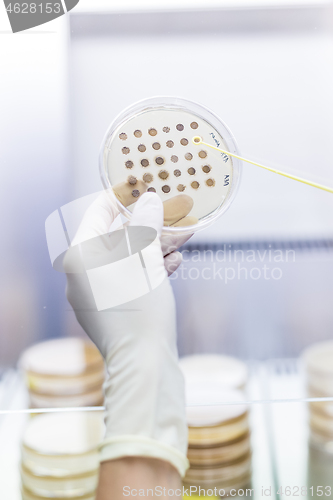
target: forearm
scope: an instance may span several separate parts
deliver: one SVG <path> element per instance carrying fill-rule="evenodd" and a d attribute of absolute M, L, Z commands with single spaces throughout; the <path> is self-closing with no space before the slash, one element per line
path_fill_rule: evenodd
<path fill-rule="evenodd" d="M 112 460 L 101 463 L 99 483 L 98 487 L 96 500 L 122 500 L 131 499 L 140 495 L 141 489 L 141 496 L 152 498 L 156 498 L 161 497 L 166 500 L 170 498 L 182 498 L 181 492 L 182 486 L 180 475 L 176 469 L 167 462 L 153 458 L 135 457 L 126 457 L 118 459 Z"/>

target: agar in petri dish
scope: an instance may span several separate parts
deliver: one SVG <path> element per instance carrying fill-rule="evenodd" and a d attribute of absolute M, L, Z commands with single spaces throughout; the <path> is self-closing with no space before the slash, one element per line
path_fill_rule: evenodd
<path fill-rule="evenodd" d="M 208 147 L 203 148 L 202 142 L 217 146 L 234 154 L 239 154 L 234 138 L 224 123 L 214 114 L 201 105 L 175 97 L 159 97 L 144 100 L 131 106 L 118 116 L 108 129 L 101 149 L 100 162 L 100 170 L 103 183 L 106 189 L 127 181 L 129 168 L 134 178 L 143 179 L 146 185 L 146 191 L 157 193 L 164 202 L 186 191 L 182 196 L 190 196 L 193 201 L 193 206 L 188 216 L 199 221 L 194 226 L 168 227 L 163 228 L 164 233 L 188 234 L 208 226 L 228 209 L 236 193 L 239 184 L 241 161 Z M 120 211 L 130 220 L 135 203 L 125 208 L 119 200 L 115 199 Z M 201 138 L 200 144 L 195 144 L 192 139 L 197 136 Z M 143 192 L 141 188 L 139 195 L 133 191 L 133 198 L 138 198 Z M 154 186 L 148 185 L 155 178 Z M 124 155 L 128 155 L 128 160 L 124 161 Z M 160 166 L 164 170 L 155 170 Z M 182 175 L 182 184 L 178 182 Z M 161 183 L 166 180 L 168 184 Z M 142 168 L 146 171 L 143 175 Z"/>

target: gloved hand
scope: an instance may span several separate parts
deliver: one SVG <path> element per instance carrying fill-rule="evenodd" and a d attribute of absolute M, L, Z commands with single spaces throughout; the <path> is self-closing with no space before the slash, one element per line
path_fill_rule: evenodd
<path fill-rule="evenodd" d="M 183 377 L 179 368 L 176 344 L 176 316 L 174 296 L 166 272 L 174 271 L 180 262 L 178 253 L 170 253 L 170 245 L 173 250 L 189 238 L 167 238 L 163 244 L 165 259 L 161 247 L 160 238 L 163 221 L 163 204 L 155 193 L 144 193 L 136 203 L 129 229 L 121 238 L 120 231 L 110 234 L 119 238 L 115 241 L 108 233 L 111 224 L 118 214 L 117 207 L 105 191 L 88 209 L 64 261 L 64 265 L 67 275 L 67 297 L 75 312 L 78 321 L 99 349 L 106 361 L 108 377 L 105 387 L 106 435 L 101 447 L 101 461 L 128 456 L 154 457 L 171 463 L 183 477 L 188 466 L 186 455 L 187 447 L 187 428 L 185 416 L 185 402 Z M 132 281 L 131 259 L 139 258 L 137 252 L 122 260 L 123 266 L 121 272 L 108 274 L 108 269 L 119 262 L 119 254 L 123 255 L 124 241 L 130 236 L 132 249 L 142 245 L 142 231 L 138 230 L 137 237 L 132 238 L 132 231 L 137 225 L 155 229 L 154 239 L 141 253 L 140 259 L 143 260 L 150 290 L 138 298 L 107 309 L 107 300 L 103 302 L 110 292 L 113 298 L 124 297 L 131 287 L 135 288 L 138 284 Z M 180 219 L 186 216 L 190 209 L 188 197 L 184 197 Z M 124 270 L 124 261 L 128 261 L 128 266 Z"/>

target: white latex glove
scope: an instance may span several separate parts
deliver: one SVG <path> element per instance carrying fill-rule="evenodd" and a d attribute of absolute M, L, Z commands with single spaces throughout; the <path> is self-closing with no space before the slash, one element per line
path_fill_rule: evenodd
<path fill-rule="evenodd" d="M 185 414 L 184 380 L 178 364 L 176 341 L 176 316 L 174 296 L 166 272 L 159 238 L 163 222 L 163 206 L 159 197 L 153 193 L 143 194 L 136 203 L 130 226 L 147 226 L 156 230 L 158 235 L 153 243 L 141 252 L 152 289 L 138 298 L 111 308 L 105 308 L 103 300 L 111 290 L 111 299 L 126 295 L 131 282 L 131 272 L 130 267 L 121 274 L 113 274 L 112 281 L 108 280 L 108 273 L 103 271 L 103 263 L 105 270 L 122 255 L 123 237 L 117 245 L 110 245 L 108 232 L 111 224 L 118 213 L 117 208 L 105 192 L 87 210 L 71 248 L 65 258 L 64 265 L 67 275 L 67 297 L 75 312 L 78 321 L 104 356 L 107 365 L 108 379 L 105 385 L 106 435 L 101 447 L 101 461 L 128 456 L 154 457 L 171 463 L 183 477 L 188 466 L 187 453 L 187 428 Z M 96 267 L 98 275 L 95 282 L 88 273 Z M 181 260 L 176 256 L 174 268 Z M 128 261 L 139 257 L 136 252 Z"/>

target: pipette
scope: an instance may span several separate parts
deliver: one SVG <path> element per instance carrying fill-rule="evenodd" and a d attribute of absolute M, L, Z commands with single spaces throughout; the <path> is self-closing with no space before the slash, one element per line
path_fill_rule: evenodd
<path fill-rule="evenodd" d="M 279 170 L 269 167 L 245 158 L 225 150 L 217 147 L 211 144 L 204 142 L 200 136 L 194 136 L 192 139 L 193 144 L 198 145 L 204 145 L 208 147 L 221 152 L 225 154 L 236 158 L 240 160 L 254 165 L 269 171 L 277 174 L 291 179 L 311 186 L 328 192 L 333 193 L 333 188 L 317 183 L 311 181 Z"/>

